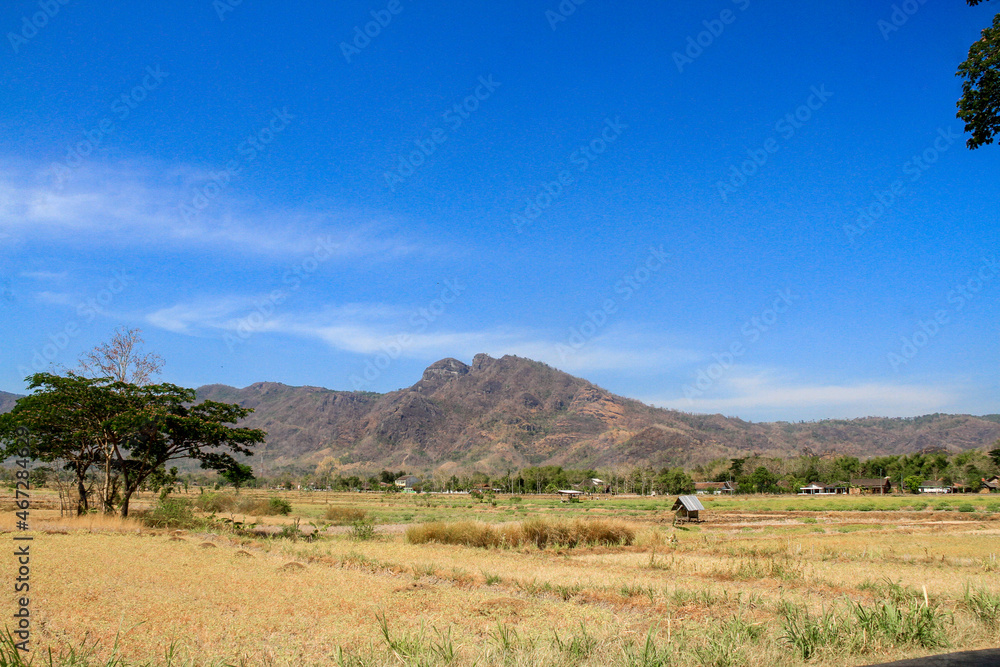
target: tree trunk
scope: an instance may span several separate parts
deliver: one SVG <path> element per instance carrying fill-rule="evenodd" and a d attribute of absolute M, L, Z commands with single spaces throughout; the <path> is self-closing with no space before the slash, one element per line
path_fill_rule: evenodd
<path fill-rule="evenodd" d="M 82 475 L 78 477 L 78 493 L 77 514 L 80 515 L 85 514 L 89 509 L 88 505 L 87 492 L 83 477 Z"/>
<path fill-rule="evenodd" d="M 126 489 L 123 493 L 120 512 L 122 518 L 128 518 L 130 496 L 132 492 Z"/>

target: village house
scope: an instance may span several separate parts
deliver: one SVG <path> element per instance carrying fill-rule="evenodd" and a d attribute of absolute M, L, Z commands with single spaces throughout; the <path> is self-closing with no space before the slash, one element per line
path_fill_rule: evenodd
<path fill-rule="evenodd" d="M 952 493 L 953 489 L 951 485 L 945 483 L 941 480 L 926 480 L 919 485 L 919 493 L 926 493 L 943 494 Z"/>
<path fill-rule="evenodd" d="M 1000 476 L 994 476 L 988 479 L 982 479 L 982 488 L 980 489 L 980 493 L 995 493 L 1000 492 Z"/>
<path fill-rule="evenodd" d="M 397 489 L 407 492 L 413 492 L 414 486 L 420 483 L 420 478 L 413 475 L 406 475 L 396 479 L 394 483 Z"/>
<path fill-rule="evenodd" d="M 850 479 L 850 494 L 875 494 L 880 495 L 887 494 L 891 492 L 892 485 L 889 476 L 883 478 L 863 479 Z"/>
<path fill-rule="evenodd" d="M 730 480 L 721 482 L 695 482 L 695 493 L 699 495 L 712 494 L 716 495 L 725 494 L 731 494 L 735 492 L 735 488 Z"/>
<path fill-rule="evenodd" d="M 817 482 L 813 482 L 808 485 L 799 488 L 798 495 L 826 495 L 847 494 L 849 490 L 847 482 L 840 482 L 833 484 L 822 484 Z"/>
<path fill-rule="evenodd" d="M 610 486 L 605 481 L 598 478 L 590 478 L 584 480 L 578 484 L 573 485 L 574 487 L 590 493 L 595 493 L 610 492 Z"/>

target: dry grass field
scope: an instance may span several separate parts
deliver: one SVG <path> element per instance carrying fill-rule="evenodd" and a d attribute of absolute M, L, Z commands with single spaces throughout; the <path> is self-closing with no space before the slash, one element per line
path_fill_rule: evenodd
<path fill-rule="evenodd" d="M 857 665 L 956 650 L 1000 645 L 1000 496 L 845 498 L 770 497 L 706 499 L 705 522 L 673 527 L 668 498 L 615 498 L 564 504 L 551 497 L 497 498 L 495 505 L 462 495 L 438 496 L 281 492 L 293 506 L 290 516 L 260 516 L 256 530 L 233 530 L 231 522 L 255 521 L 234 511 L 216 514 L 213 524 L 178 531 L 98 516 L 60 518 L 53 499 L 42 489 L 34 497 L 31 596 L 34 664 L 68 665 L 710 665 L 714 666 Z M 551 537 L 541 549 L 532 538 L 488 547 L 441 543 L 445 535 L 537 535 L 539 530 L 597 530 L 602 524 L 617 537 L 604 543 L 584 540 L 572 547 Z M 0 498 L 4 551 L 13 554 L 14 518 L 9 492 Z M 14 557 L 2 559 L 2 576 L 14 580 Z"/>

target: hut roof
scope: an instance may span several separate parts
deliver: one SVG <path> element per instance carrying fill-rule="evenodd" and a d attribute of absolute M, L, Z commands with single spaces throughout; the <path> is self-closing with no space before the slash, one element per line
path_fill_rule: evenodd
<path fill-rule="evenodd" d="M 675 510 L 683 506 L 686 510 L 691 511 L 703 510 L 705 509 L 696 495 L 681 495 L 676 500 L 672 509 Z"/>

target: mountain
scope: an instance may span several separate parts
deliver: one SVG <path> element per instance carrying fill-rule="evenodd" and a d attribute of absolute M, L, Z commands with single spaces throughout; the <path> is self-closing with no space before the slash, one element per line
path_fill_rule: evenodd
<path fill-rule="evenodd" d="M 23 396 L 21 395 L 0 391 L 0 414 L 8 412 L 12 410 L 17 400 Z"/>
<path fill-rule="evenodd" d="M 696 464 L 720 457 L 740 456 L 754 452 L 767 456 L 792 456 L 804 453 L 868 456 L 942 450 L 956 452 L 991 444 L 1000 438 L 1000 417 L 936 414 L 913 418 L 870 418 L 799 423 L 752 423 L 719 415 L 697 415 L 653 407 L 611 393 L 591 383 L 532 360 L 511 356 L 495 359 L 479 353 L 469 365 L 450 357 L 430 365 L 414 386 L 385 394 L 340 391 L 263 382 L 238 389 L 219 384 L 198 388 L 198 398 L 232 402 L 256 409 L 244 424 L 268 430 L 267 444 L 253 462 L 263 462 L 269 472 L 284 468 L 310 470 L 322 462 L 339 472 L 385 469 L 417 471 L 471 469 L 496 471 L 533 465 L 609 468 L 648 464 L 655 467 Z"/>

